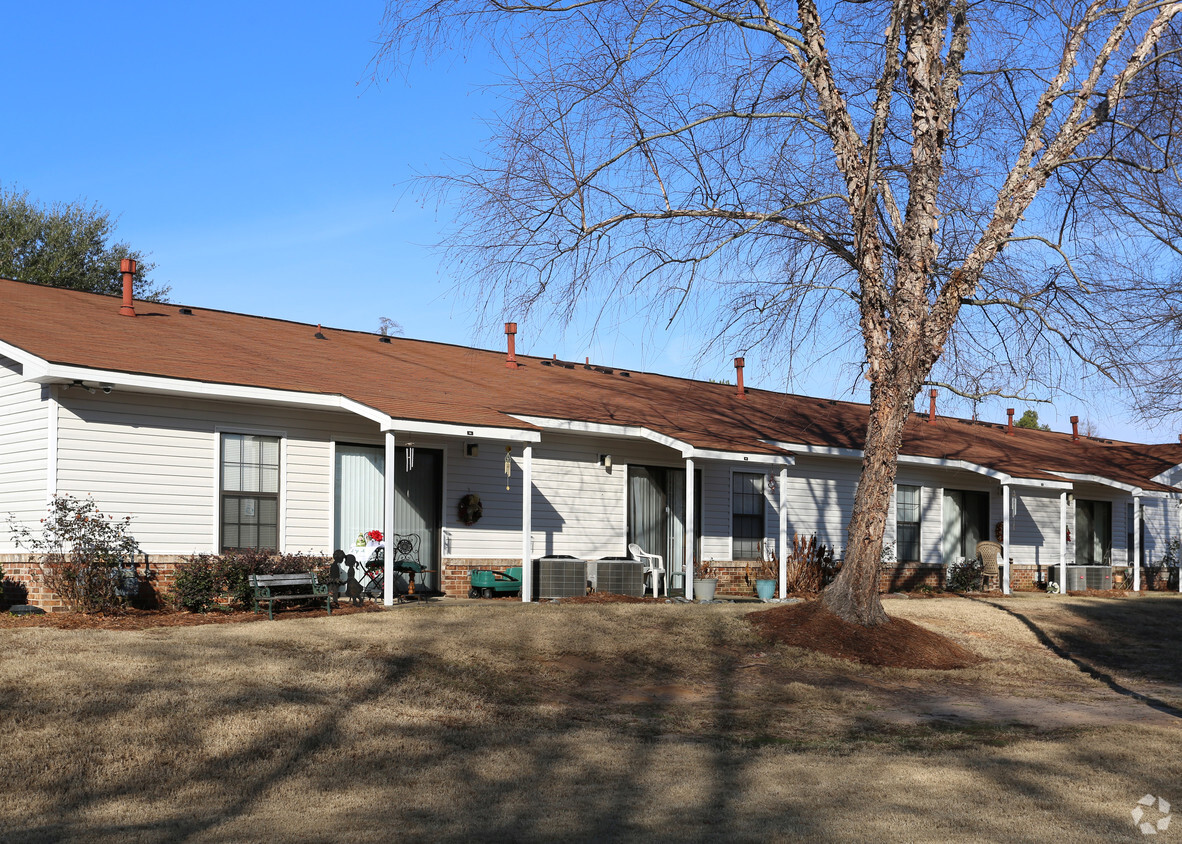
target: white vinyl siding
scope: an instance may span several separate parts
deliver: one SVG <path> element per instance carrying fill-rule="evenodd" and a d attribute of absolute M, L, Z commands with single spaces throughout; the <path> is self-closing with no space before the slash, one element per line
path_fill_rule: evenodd
<path fill-rule="evenodd" d="M 109 395 L 68 392 L 63 395 L 59 417 L 59 492 L 77 495 L 92 495 L 106 513 L 133 516 L 132 532 L 147 554 L 184 554 L 213 551 L 218 547 L 219 437 L 220 431 L 284 432 L 281 534 L 285 551 L 331 552 L 333 503 L 330 438 L 335 435 L 365 441 L 378 439 L 377 425 L 352 414 L 130 393 L 118 390 Z"/>
<path fill-rule="evenodd" d="M 35 525 L 45 514 L 48 485 L 48 388 L 23 382 L 19 364 L 0 354 L 0 552 L 13 553 L 19 551 L 12 542 L 6 526 L 6 519 L 10 513 L 27 525 Z"/>

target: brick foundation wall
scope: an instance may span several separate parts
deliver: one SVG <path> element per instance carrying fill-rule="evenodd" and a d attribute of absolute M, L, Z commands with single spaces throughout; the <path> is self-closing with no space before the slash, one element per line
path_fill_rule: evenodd
<path fill-rule="evenodd" d="M 53 612 L 65 611 L 66 607 L 58 596 L 40 583 L 40 569 L 27 555 L 19 554 L 0 555 L 0 565 L 3 569 L 3 602 L 5 606 L 28 604 Z M 136 559 L 135 567 L 140 583 L 140 592 L 132 602 L 133 606 L 144 609 L 157 609 L 163 606 L 175 580 L 177 571 L 187 558 L 182 556 L 142 555 Z"/>
<path fill-rule="evenodd" d="M 440 582 L 442 591 L 449 597 L 468 597 L 470 586 L 470 572 L 476 569 L 490 569 L 503 571 L 510 567 L 521 565 L 521 558 L 443 558 Z"/>

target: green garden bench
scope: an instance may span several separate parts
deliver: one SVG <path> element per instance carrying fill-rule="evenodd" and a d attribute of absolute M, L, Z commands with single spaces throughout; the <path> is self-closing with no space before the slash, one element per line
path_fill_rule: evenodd
<path fill-rule="evenodd" d="M 273 608 L 276 601 L 297 600 L 312 598 L 325 598 L 327 613 L 331 616 L 331 596 L 328 584 L 319 584 L 314 572 L 289 574 L 251 574 L 254 600 L 254 612 L 258 613 L 262 602 L 267 602 L 269 619 L 273 620 Z"/>

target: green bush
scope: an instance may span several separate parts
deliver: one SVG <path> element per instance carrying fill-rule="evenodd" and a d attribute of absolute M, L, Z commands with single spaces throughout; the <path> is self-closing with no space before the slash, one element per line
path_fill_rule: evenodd
<path fill-rule="evenodd" d="M 219 597 L 227 596 L 231 604 L 241 609 L 251 608 L 253 604 L 253 589 L 250 584 L 251 575 L 316 572 L 322 580 L 326 577 L 331 558 L 301 554 L 277 554 L 263 550 L 244 549 L 220 555 L 197 555 L 189 557 L 184 567 L 179 570 L 173 590 L 173 599 L 183 607 L 193 612 L 206 612 L 216 604 Z"/>
<path fill-rule="evenodd" d="M 945 580 L 945 587 L 948 591 L 959 592 L 980 591 L 983 585 L 983 573 L 984 563 L 979 559 L 967 559 L 962 557 L 958 559 L 948 567 Z"/>
<path fill-rule="evenodd" d="M 221 590 L 216 557 L 202 554 L 188 558 L 185 565 L 178 570 L 173 587 L 173 600 L 181 607 L 193 613 L 205 613 L 214 607 Z"/>

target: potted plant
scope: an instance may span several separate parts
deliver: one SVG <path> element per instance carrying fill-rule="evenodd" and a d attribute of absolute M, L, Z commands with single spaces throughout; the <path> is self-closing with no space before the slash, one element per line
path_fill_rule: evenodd
<path fill-rule="evenodd" d="M 768 602 L 775 596 L 779 567 L 775 551 L 770 548 L 762 548 L 760 561 L 748 565 L 747 576 L 749 584 L 754 573 L 754 587 L 757 595 L 761 601 Z"/>
<path fill-rule="evenodd" d="M 717 587 L 717 579 L 710 564 L 706 562 L 695 563 L 693 588 L 695 599 L 700 602 L 714 600 Z"/>

